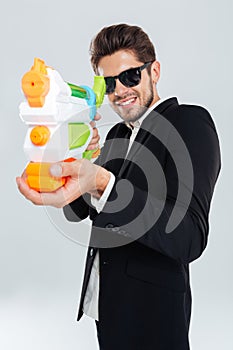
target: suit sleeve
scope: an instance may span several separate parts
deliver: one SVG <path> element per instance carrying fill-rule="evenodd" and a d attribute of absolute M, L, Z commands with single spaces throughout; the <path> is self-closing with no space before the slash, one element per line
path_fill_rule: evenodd
<path fill-rule="evenodd" d="M 106 229 L 109 235 L 123 235 L 131 238 L 146 246 L 185 264 L 189 263 L 199 257 L 206 248 L 209 230 L 208 217 L 214 188 L 220 169 L 220 154 L 218 137 L 211 116 L 203 107 L 181 105 L 171 122 L 185 143 L 191 159 L 193 170 L 193 187 L 187 188 L 189 182 L 179 182 L 175 164 L 171 153 L 182 163 L 184 155 L 182 149 L 174 140 L 171 133 L 168 138 L 167 144 L 172 151 L 166 157 L 163 169 L 166 180 L 167 190 L 165 201 L 161 199 L 160 193 L 132 181 L 130 185 L 131 200 L 129 204 L 124 197 L 124 182 L 126 178 L 117 176 L 114 187 L 102 212 L 97 215 L 93 223 L 96 228 Z M 187 192 L 191 192 L 191 200 L 180 223 L 168 234 L 165 229 L 176 203 L 177 212 L 184 213 L 185 203 L 176 201 L 177 191 L 182 187 Z M 118 198 L 119 207 L 114 210 L 109 210 L 112 204 Z M 162 179 L 154 173 L 154 182 L 162 185 Z"/>
<path fill-rule="evenodd" d="M 79 222 L 83 220 L 88 217 L 89 213 L 89 207 L 88 202 L 90 199 L 88 195 L 86 195 L 86 200 L 84 195 L 80 197 L 67 205 L 63 207 L 63 213 L 65 217 L 68 221 L 75 222 Z"/>

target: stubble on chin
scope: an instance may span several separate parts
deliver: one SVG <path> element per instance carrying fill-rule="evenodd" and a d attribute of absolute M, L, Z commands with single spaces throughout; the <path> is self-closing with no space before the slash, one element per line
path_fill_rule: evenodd
<path fill-rule="evenodd" d="M 128 122 L 134 122 L 138 120 L 146 111 L 147 109 L 146 107 L 138 106 L 132 107 L 130 108 L 126 111 L 121 111 L 119 107 L 115 106 L 113 106 L 113 109 L 123 121 Z"/>
<path fill-rule="evenodd" d="M 149 101 L 145 101 L 147 102 L 146 105 L 136 105 L 129 108 L 125 110 L 121 110 L 123 109 L 117 106 L 118 105 L 112 104 L 112 106 L 113 110 L 117 113 L 122 120 L 126 122 L 135 122 L 143 116 L 146 112 L 151 102 L 151 98 Z"/>
<path fill-rule="evenodd" d="M 134 122 L 141 118 L 145 113 L 148 109 L 153 101 L 154 97 L 153 90 L 153 86 L 152 81 L 150 81 L 147 88 L 144 92 L 147 90 L 148 94 L 143 94 L 142 90 L 142 94 L 137 93 L 129 94 L 120 98 L 118 97 L 111 103 L 112 105 L 113 110 L 117 113 L 122 120 L 126 122 Z M 126 108 L 125 110 L 117 105 L 116 102 L 120 101 L 121 99 L 130 98 L 131 96 L 133 97 L 137 97 L 139 102 L 139 104 L 135 104 L 135 105 L 129 108 Z M 140 104 L 141 101 L 142 104 Z"/>

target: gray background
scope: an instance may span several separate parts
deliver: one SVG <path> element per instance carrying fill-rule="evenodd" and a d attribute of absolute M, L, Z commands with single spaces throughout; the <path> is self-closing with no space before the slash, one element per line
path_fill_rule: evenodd
<path fill-rule="evenodd" d="M 147 31 L 155 45 L 161 65 L 161 80 L 158 87 L 161 97 L 176 95 L 181 103 L 199 104 L 207 108 L 214 118 L 220 138 L 223 164 L 211 207 L 209 245 L 203 255 L 191 265 L 191 282 L 193 290 L 193 310 L 190 336 L 192 349 L 204 350 L 233 349 L 232 282 L 232 180 L 232 111 L 230 104 L 232 97 L 232 0 L 215 1 L 187 0 L 146 2 L 124 1 L 80 2 L 72 0 L 60 1 L 9 0 L 1 6 L 0 32 L 1 36 L 1 76 L 0 83 L 1 133 L 0 142 L 2 169 L 1 176 L 0 287 L 0 348 L 5 350 L 16 349 L 33 350 L 97 349 L 94 326 L 92 321 L 85 316 L 79 324 L 75 321 L 83 271 L 86 249 L 63 236 L 50 221 L 43 208 L 33 206 L 18 193 L 14 177 L 20 174 L 26 163 L 23 151 L 23 144 L 26 128 L 18 117 L 18 106 L 22 98 L 20 87 L 21 78 L 31 65 L 35 56 L 42 58 L 60 72 L 65 80 L 80 84 L 92 85 L 92 73 L 89 61 L 88 49 L 90 40 L 103 26 L 121 22 L 140 25 Z M 88 236 L 89 226 L 82 224 L 76 230 Z M 103 120 L 108 121 L 107 115 Z"/>

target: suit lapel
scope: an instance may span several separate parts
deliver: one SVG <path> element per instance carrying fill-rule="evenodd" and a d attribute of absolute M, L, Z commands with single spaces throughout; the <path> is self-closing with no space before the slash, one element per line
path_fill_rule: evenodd
<path fill-rule="evenodd" d="M 126 168 L 126 167 L 131 163 L 127 161 L 133 160 L 134 156 L 137 154 L 141 147 L 151 135 L 155 134 L 155 129 L 160 126 L 159 125 L 159 119 L 161 118 L 156 118 L 156 116 L 163 115 L 165 116 L 172 108 L 177 108 L 178 104 L 177 98 L 173 97 L 174 98 L 170 98 L 159 104 L 156 108 L 152 110 L 148 116 L 144 119 L 128 154 L 126 160 L 129 160 L 124 162 L 120 170 L 120 176 Z"/>
<path fill-rule="evenodd" d="M 118 175 L 118 174 L 123 163 L 128 149 L 129 141 L 132 132 L 130 128 L 126 126 L 124 122 L 123 122 L 116 125 L 116 129 L 112 135 L 105 141 L 104 148 L 103 152 L 102 152 L 98 161 L 98 165 L 104 165 L 105 168 L 115 174 Z"/>

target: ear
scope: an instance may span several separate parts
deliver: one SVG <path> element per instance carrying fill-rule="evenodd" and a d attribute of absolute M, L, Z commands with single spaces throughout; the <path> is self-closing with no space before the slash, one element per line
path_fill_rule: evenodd
<path fill-rule="evenodd" d="M 155 83 L 155 85 L 158 81 L 160 77 L 160 63 L 158 61 L 154 61 L 151 66 L 151 75 L 153 83 Z"/>

